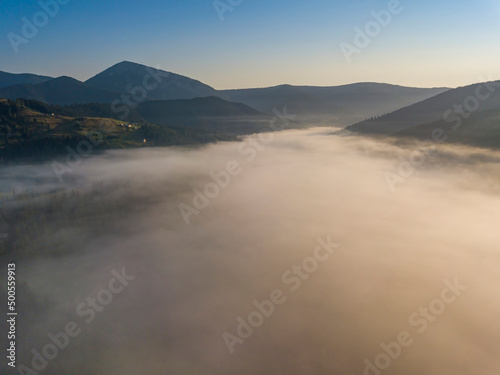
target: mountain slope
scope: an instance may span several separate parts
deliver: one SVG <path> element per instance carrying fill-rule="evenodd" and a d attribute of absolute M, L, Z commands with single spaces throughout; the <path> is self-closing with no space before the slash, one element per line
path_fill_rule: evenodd
<path fill-rule="evenodd" d="M 101 103 L 110 103 L 119 98 L 119 94 L 94 88 L 83 83 L 75 79 L 68 77 L 61 77 L 38 84 L 28 84 L 12 86 L 6 88 L 0 89 L 0 97 L 11 99 L 21 98 L 41 101 L 50 104 L 64 105 L 78 103 L 90 103 L 94 102 Z"/>
<path fill-rule="evenodd" d="M 418 125 L 442 120 L 445 115 L 451 120 L 452 116 L 456 117 L 459 114 L 451 114 L 455 109 L 460 110 L 457 106 L 466 107 L 462 110 L 467 112 L 466 108 L 472 109 L 478 101 L 479 105 L 476 111 L 481 111 L 500 108 L 500 81 L 470 85 L 445 92 L 434 97 L 396 111 L 387 115 L 361 122 L 345 128 L 350 131 L 363 133 L 386 134 L 393 134 Z"/>
<path fill-rule="evenodd" d="M 211 87 L 193 79 L 173 73 L 148 67 L 140 64 L 124 61 L 113 66 L 86 81 L 85 83 L 95 88 L 122 93 L 129 93 L 135 88 L 141 88 L 146 90 L 149 98 L 157 100 L 182 99 L 189 99 L 197 97 L 203 97 L 215 95 L 216 91 Z"/>
<path fill-rule="evenodd" d="M 460 143 L 482 147 L 500 149 L 500 108 L 496 109 L 472 113 L 469 117 L 459 122 L 456 121 L 450 122 L 443 120 L 415 126 L 396 133 L 397 136 L 410 137 L 425 140 L 430 140 L 434 138 L 434 142 Z"/>
<path fill-rule="evenodd" d="M 43 76 L 32 74 L 25 73 L 21 74 L 16 74 L 0 71 L 0 89 L 3 88 L 16 85 L 29 84 L 37 84 L 45 82 L 54 79 L 51 77 Z"/>
<path fill-rule="evenodd" d="M 360 83 L 356 84 L 328 87 L 300 86 L 285 85 L 273 87 L 256 89 L 228 90 L 219 91 L 220 95 L 227 100 L 244 103 L 263 112 L 271 113 L 272 109 L 287 106 L 289 112 L 298 115 L 301 120 L 308 121 L 336 122 L 337 125 L 345 125 L 371 117 L 381 115 L 439 94 L 447 90 L 446 88 L 435 88 L 431 89 L 411 88 L 385 84 L 371 83 Z"/>
<path fill-rule="evenodd" d="M 263 114 L 243 104 L 229 102 L 217 97 L 204 97 L 206 98 L 185 99 L 161 101 L 149 101 L 141 103 L 137 108 L 137 112 L 147 121 L 153 123 L 171 125 L 178 125 L 233 134 L 246 134 L 258 131 L 268 125 L 270 117 Z"/>
<path fill-rule="evenodd" d="M 39 102 L 28 100 L 13 100 L 0 99 L 0 164 L 29 160 L 45 160 L 60 156 L 65 157 L 68 153 L 67 147 L 77 150 L 81 141 L 89 142 L 88 134 L 102 134 L 99 143 L 93 143 L 95 150 L 114 149 L 160 146 L 201 144 L 223 140 L 236 140 L 234 136 L 223 135 L 208 131 L 150 124 L 135 125 L 130 127 L 124 125 L 122 121 L 106 118 L 83 116 L 79 117 L 63 116 L 56 112 L 52 114 L 54 107 Z"/>

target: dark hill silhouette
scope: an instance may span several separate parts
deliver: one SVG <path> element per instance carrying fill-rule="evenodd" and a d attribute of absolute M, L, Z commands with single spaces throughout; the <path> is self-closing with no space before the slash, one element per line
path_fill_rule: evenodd
<path fill-rule="evenodd" d="M 16 74 L 0 71 L 0 88 L 3 88 L 16 85 L 27 84 L 37 84 L 45 82 L 54 79 L 51 77 L 43 76 L 39 75 L 24 73 L 20 74 Z"/>
<path fill-rule="evenodd" d="M 244 104 L 229 102 L 217 97 L 200 98 L 159 101 L 150 101 L 142 103 L 138 106 L 137 111 L 146 121 L 153 123 L 169 125 L 179 125 L 203 129 L 208 129 L 220 132 L 235 134 L 245 134 L 259 131 L 269 125 L 270 116 L 263 114 Z"/>
<path fill-rule="evenodd" d="M 152 99 L 157 100 L 182 99 L 188 99 L 207 96 L 216 95 L 216 91 L 211 87 L 191 78 L 138 64 L 130 62 L 124 61 L 113 66 L 100 73 L 86 81 L 85 83 L 95 88 L 111 91 L 123 93 L 129 92 L 136 87 L 147 87 L 147 96 Z M 148 89 L 148 87 L 158 86 L 153 89 Z"/>
<path fill-rule="evenodd" d="M 120 97 L 119 94 L 95 88 L 87 85 L 73 78 L 64 76 L 38 84 L 28 84 L 12 86 L 6 88 L 0 89 L 0 97 L 8 99 L 15 99 L 20 98 L 36 100 L 51 104 L 65 105 L 79 103 L 90 103 L 94 102 L 103 103 L 111 103 Z"/>

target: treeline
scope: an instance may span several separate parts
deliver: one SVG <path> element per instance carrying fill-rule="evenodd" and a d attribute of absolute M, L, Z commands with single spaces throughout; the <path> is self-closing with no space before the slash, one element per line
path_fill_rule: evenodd
<path fill-rule="evenodd" d="M 63 106 L 55 105 L 49 105 L 47 106 L 52 113 L 62 116 L 75 117 L 87 117 L 110 118 L 126 122 L 146 122 L 144 118 L 133 108 L 129 108 L 130 114 L 124 119 L 120 116 L 121 112 L 117 112 L 113 111 L 110 104 L 94 103 L 87 104 L 75 104 Z"/>

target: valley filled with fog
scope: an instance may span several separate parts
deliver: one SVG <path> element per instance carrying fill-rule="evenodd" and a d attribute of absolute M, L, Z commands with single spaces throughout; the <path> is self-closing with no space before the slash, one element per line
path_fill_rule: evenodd
<path fill-rule="evenodd" d="M 9 239 L 1 250 L 17 263 L 18 291 L 18 364 L 33 369 L 33 358 L 52 342 L 48 335 L 64 331 L 69 322 L 75 322 L 78 331 L 41 371 L 50 374 L 96 375 L 119 374 L 376 374 L 439 375 L 493 374 L 499 371 L 500 257 L 498 224 L 500 220 L 500 152 L 466 146 L 334 135 L 331 127 L 251 135 L 238 142 L 223 142 L 197 147 L 147 148 L 109 151 L 86 158 L 60 181 L 49 163 L 0 168 L 0 187 L 3 218 Z M 101 292 L 118 286 L 120 279 L 111 287 L 110 281 L 125 270 L 128 276 L 117 293 Z M 107 301 L 91 309 L 87 298 Z"/>

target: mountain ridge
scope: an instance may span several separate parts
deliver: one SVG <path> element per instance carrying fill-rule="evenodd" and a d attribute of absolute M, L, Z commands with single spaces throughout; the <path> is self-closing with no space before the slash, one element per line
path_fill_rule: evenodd
<path fill-rule="evenodd" d="M 221 96 L 227 100 L 244 103 L 262 112 L 271 113 L 273 108 L 285 106 L 293 107 L 297 115 L 304 121 L 326 121 L 337 122 L 339 126 L 345 126 L 367 118 L 384 114 L 405 106 L 447 91 L 447 88 L 434 88 L 430 89 L 414 88 L 409 88 L 402 86 L 380 83 L 357 83 L 339 86 L 304 86 L 282 85 L 265 88 L 256 88 L 237 90 L 220 90 Z"/>
<path fill-rule="evenodd" d="M 41 101 L 50 104 L 62 105 L 75 104 L 79 104 L 95 102 L 102 103 L 110 103 L 118 98 L 120 94 L 94 88 L 86 84 L 71 77 L 66 76 L 62 76 L 37 84 L 27 84 L 12 86 L 0 89 L 0 97 L 7 99 L 14 99 L 21 98 Z"/>
<path fill-rule="evenodd" d="M 53 79 L 53 77 L 44 76 L 30 73 L 11 73 L 0 71 L 0 89 L 12 86 L 23 84 L 36 84 L 45 82 L 49 80 Z"/>
<path fill-rule="evenodd" d="M 462 106 L 467 105 L 466 100 L 478 101 L 478 108 L 472 112 L 494 109 L 500 106 L 500 81 L 490 81 L 461 87 L 441 93 L 435 96 L 402 108 L 377 118 L 365 120 L 347 127 L 346 129 L 353 132 L 383 134 L 387 135 L 403 131 L 418 125 L 441 120 L 451 112 L 454 113 L 455 106 Z M 479 97 L 484 97 L 486 92 L 487 98 L 481 101 Z M 483 89 L 483 93 L 479 92 Z"/>
<path fill-rule="evenodd" d="M 336 86 L 296 86 L 288 84 L 264 88 L 218 90 L 197 80 L 170 72 L 127 61 L 122 61 L 106 69 L 83 82 L 70 77 L 59 77 L 41 83 L 17 85 L 0 89 L 0 96 L 10 99 L 23 98 L 37 100 L 51 104 L 64 105 L 98 103 L 120 103 L 132 109 L 145 102 L 153 100 L 188 100 L 203 97 L 218 97 L 229 102 L 240 103 L 252 108 L 259 112 L 272 116 L 275 109 L 288 108 L 289 112 L 297 116 L 297 122 L 302 123 L 302 127 L 313 125 L 320 125 L 342 127 L 368 118 L 385 114 L 445 92 L 448 88 L 414 88 L 375 82 L 361 82 Z"/>

